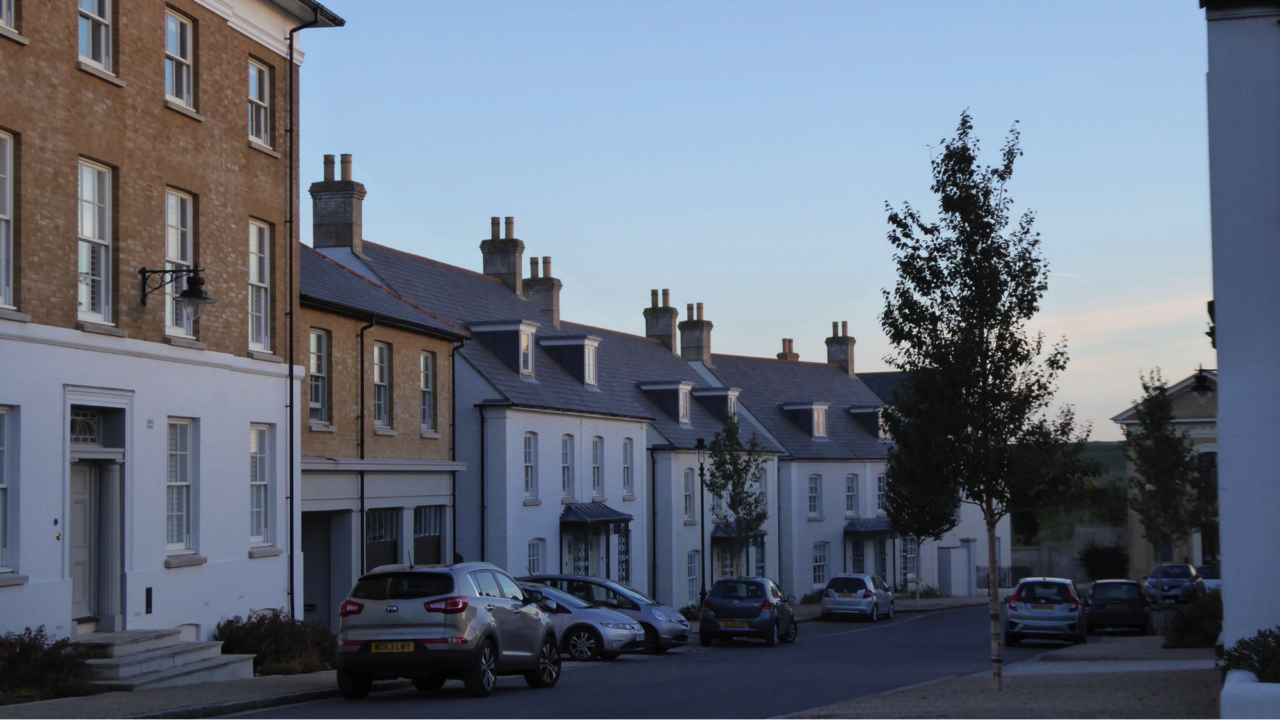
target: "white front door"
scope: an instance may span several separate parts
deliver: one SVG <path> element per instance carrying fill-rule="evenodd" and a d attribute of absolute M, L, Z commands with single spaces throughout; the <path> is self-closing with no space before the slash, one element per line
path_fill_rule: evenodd
<path fill-rule="evenodd" d="M 70 545 L 70 571 L 73 595 L 72 618 L 94 617 L 97 609 L 96 573 L 96 519 L 98 514 L 96 508 L 96 466 L 90 463 L 78 462 L 71 464 L 70 482 L 71 488 L 71 506 L 67 534 Z"/>

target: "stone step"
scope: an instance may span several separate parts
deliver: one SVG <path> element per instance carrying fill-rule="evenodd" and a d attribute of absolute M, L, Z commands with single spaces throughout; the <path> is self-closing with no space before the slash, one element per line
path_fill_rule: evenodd
<path fill-rule="evenodd" d="M 102 659 L 89 660 L 88 664 L 93 670 L 95 680 L 102 681 L 125 679 L 180 666 L 220 656 L 222 643 L 217 641 L 205 642 L 181 642 L 176 645 L 149 651 Z"/>
<path fill-rule="evenodd" d="M 136 630 L 108 633 L 90 633 L 71 638 L 74 643 L 84 646 L 96 655 L 114 658 L 175 646 L 180 642 L 180 631 L 176 629 L 170 630 Z"/>
<path fill-rule="evenodd" d="M 107 680 L 95 681 L 96 685 L 108 691 L 126 691 L 145 690 L 253 678 L 253 655 L 226 654 L 178 666 L 117 680 Z"/>

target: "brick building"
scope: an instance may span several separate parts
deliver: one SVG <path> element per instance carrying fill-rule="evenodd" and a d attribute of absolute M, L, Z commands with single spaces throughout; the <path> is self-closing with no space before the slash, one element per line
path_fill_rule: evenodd
<path fill-rule="evenodd" d="M 0 6 L 0 311 L 0 632 L 44 624 L 55 636 L 118 630 L 180 628 L 188 639 L 207 639 L 220 619 L 254 609 L 293 607 L 302 569 L 292 551 L 297 545 L 297 423 L 288 407 L 299 397 L 301 376 L 288 361 L 290 300 L 296 279 L 291 125 L 297 121 L 292 94 L 302 57 L 291 40 L 302 27 L 335 27 L 343 21 L 311 0 L 15 1 Z"/>

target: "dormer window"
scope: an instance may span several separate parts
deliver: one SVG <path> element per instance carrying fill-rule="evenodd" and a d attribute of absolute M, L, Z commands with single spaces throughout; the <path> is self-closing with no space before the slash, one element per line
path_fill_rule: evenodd
<path fill-rule="evenodd" d="M 791 419 L 814 439 L 827 439 L 827 412 L 830 404 L 823 402 L 805 402 L 803 403 L 789 403 L 782 406 L 783 410 L 787 412 Z"/>
<path fill-rule="evenodd" d="M 679 422 L 683 424 L 690 424 L 690 410 L 689 406 L 690 396 L 690 391 L 682 387 L 679 393 Z"/>
<path fill-rule="evenodd" d="M 813 411 L 813 437 L 820 438 L 826 437 L 826 407 L 820 408 L 815 407 Z"/>
<path fill-rule="evenodd" d="M 598 347 L 601 341 L 600 337 L 589 335 L 577 335 L 575 336 L 561 336 L 539 339 L 538 344 L 570 374 L 580 382 L 589 387 L 596 387 L 598 378 Z"/>
<path fill-rule="evenodd" d="M 597 375 L 596 371 L 597 365 L 597 347 L 587 344 L 584 348 L 584 372 L 585 384 L 593 386 L 597 384 Z"/>
<path fill-rule="evenodd" d="M 538 322 L 526 320 L 513 320 L 509 321 L 491 321 L 471 323 L 468 328 L 476 339 L 487 348 L 505 364 L 523 378 L 532 380 L 535 372 L 535 336 L 539 326 Z"/>
<path fill-rule="evenodd" d="M 659 406 L 668 417 L 675 419 L 682 425 L 691 424 L 691 412 L 690 405 L 693 383 L 688 381 L 672 381 L 668 382 L 655 382 L 641 383 L 640 388 L 647 396 Z"/>
<path fill-rule="evenodd" d="M 533 358 L 533 334 L 530 332 L 521 332 L 520 337 L 520 370 L 523 375 L 533 375 L 534 371 Z"/>
<path fill-rule="evenodd" d="M 730 395 L 726 397 L 726 416 L 732 419 L 737 419 L 737 400 L 736 396 Z"/>

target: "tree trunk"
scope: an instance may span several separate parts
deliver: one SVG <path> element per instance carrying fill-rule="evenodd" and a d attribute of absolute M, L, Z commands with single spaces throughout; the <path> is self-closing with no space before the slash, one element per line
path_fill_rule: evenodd
<path fill-rule="evenodd" d="M 992 688 L 997 691 L 1003 691 L 1002 667 L 1002 644 L 999 599 L 999 572 L 996 543 L 996 520 L 993 501 L 988 500 L 983 507 L 986 524 L 988 548 L 988 580 L 991 639 L 992 674 Z"/>

